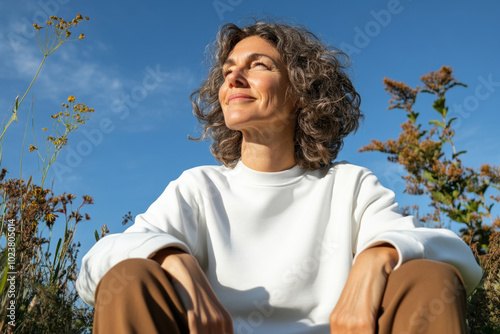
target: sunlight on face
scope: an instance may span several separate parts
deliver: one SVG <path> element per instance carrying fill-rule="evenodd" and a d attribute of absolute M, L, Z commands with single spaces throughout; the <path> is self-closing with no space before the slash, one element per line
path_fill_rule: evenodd
<path fill-rule="evenodd" d="M 263 38 L 256 36 L 252 36 L 242 40 L 237 44 L 229 55 L 223 67 L 223 71 L 225 80 L 219 90 L 219 99 L 224 115 L 226 124 L 230 129 L 242 131 L 244 135 L 254 132 L 262 132 L 268 130 L 271 125 L 280 123 L 284 125 L 279 127 L 280 131 L 284 129 L 294 129 L 294 122 L 290 121 L 289 115 L 295 108 L 294 103 L 286 94 L 289 83 L 286 66 L 281 62 L 279 52 L 275 47 Z"/>

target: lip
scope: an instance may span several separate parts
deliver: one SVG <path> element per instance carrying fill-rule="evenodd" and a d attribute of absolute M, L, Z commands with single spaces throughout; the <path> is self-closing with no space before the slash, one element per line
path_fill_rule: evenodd
<path fill-rule="evenodd" d="M 255 100 L 255 98 L 249 95 L 241 93 L 234 93 L 236 94 L 231 94 L 228 99 L 228 104 L 232 103 L 230 102 L 243 101 L 250 101 Z"/>

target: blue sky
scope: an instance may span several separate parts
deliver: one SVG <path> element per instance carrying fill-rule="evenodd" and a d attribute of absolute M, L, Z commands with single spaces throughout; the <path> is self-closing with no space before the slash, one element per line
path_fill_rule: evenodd
<path fill-rule="evenodd" d="M 209 152 L 207 142 L 190 142 L 186 136 L 200 134 L 188 97 L 205 76 L 204 55 L 206 45 L 213 41 L 220 25 L 227 22 L 237 23 L 249 17 L 280 17 L 305 26 L 328 43 L 352 53 L 352 78 L 361 96 L 365 120 L 357 134 L 348 138 L 339 159 L 371 168 L 384 184 L 395 191 L 400 203 L 409 205 L 420 201 L 403 193 L 402 170 L 396 165 L 388 163 L 382 154 L 356 152 L 372 138 L 383 140 L 398 137 L 399 125 L 406 119 L 401 111 L 387 109 L 389 97 L 384 91 L 382 80 L 385 76 L 417 86 L 420 76 L 445 65 L 452 66 L 457 78 L 470 87 L 454 89 L 449 96 L 449 107 L 458 119 L 456 146 L 469 151 L 463 158 L 467 164 L 476 167 L 485 162 L 500 165 L 500 68 L 498 64 L 500 45 L 500 5 L 493 1 L 410 1 L 271 1 L 267 0 L 153 1 L 1 0 L 0 8 L 0 105 L 5 113 L 16 96 L 27 87 L 42 57 L 32 33 L 31 23 L 54 14 L 69 19 L 80 13 L 90 17 L 90 21 L 82 23 L 74 33 L 85 32 L 85 40 L 67 43 L 48 59 L 29 97 L 33 98 L 34 126 L 39 136 L 41 127 L 51 127 L 50 115 L 59 111 L 59 106 L 70 94 L 96 110 L 94 117 L 71 137 L 49 177 L 55 193 L 69 192 L 94 197 L 95 204 L 86 208 L 93 220 L 79 224 L 77 233 L 83 255 L 94 243 L 94 230 L 106 223 L 111 232 L 122 232 L 121 217 L 130 210 L 135 215 L 144 212 L 169 183 L 189 167 L 216 163 Z M 20 111 L 19 122 L 10 128 L 5 140 L 2 166 L 9 169 L 11 177 L 19 177 L 21 144 L 31 101 L 27 99 Z M 25 152 L 23 166 L 25 178 L 34 172 L 35 181 L 40 175 L 34 155 Z M 431 99 L 422 96 L 416 108 L 429 116 Z M 28 136 L 26 144 L 33 144 L 32 136 Z"/>

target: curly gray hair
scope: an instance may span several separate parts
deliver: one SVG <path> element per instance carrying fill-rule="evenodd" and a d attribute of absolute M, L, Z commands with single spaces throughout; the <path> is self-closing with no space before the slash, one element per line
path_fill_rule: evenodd
<path fill-rule="evenodd" d="M 304 27 L 258 21 L 251 25 L 240 27 L 231 23 L 223 25 L 218 32 L 217 39 L 212 46 L 212 59 L 210 72 L 208 77 L 197 90 L 192 93 L 193 112 L 204 129 L 202 136 L 194 140 L 201 140 L 208 136 L 212 140 L 211 151 L 215 158 L 227 166 L 233 167 L 241 157 L 242 132 L 227 128 L 218 98 L 218 91 L 224 81 L 223 64 L 237 43 L 247 37 L 258 36 L 265 39 L 275 46 L 281 56 L 281 60 L 286 66 L 290 83 L 287 91 L 296 97 L 299 108 L 296 112 L 295 147 L 295 160 L 300 167 L 311 170 L 318 169 L 331 163 L 337 156 L 343 145 L 344 138 L 358 128 L 360 120 L 363 116 L 360 107 L 360 97 L 345 71 L 349 59 L 347 55 L 339 50 L 326 46 L 312 33 Z"/>

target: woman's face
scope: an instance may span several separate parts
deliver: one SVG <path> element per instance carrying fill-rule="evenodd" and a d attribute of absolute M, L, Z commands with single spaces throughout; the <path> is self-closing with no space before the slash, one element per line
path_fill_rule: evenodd
<path fill-rule="evenodd" d="M 224 115 L 226 126 L 231 129 L 242 131 L 244 135 L 258 134 L 273 138 L 277 135 L 293 132 L 295 128 L 295 121 L 293 117 L 289 117 L 296 107 L 292 98 L 285 96 L 289 83 L 286 66 L 280 61 L 280 55 L 277 49 L 262 37 L 254 36 L 244 39 L 237 43 L 225 62 L 223 70 L 225 80 L 219 90 L 219 99 Z"/>

